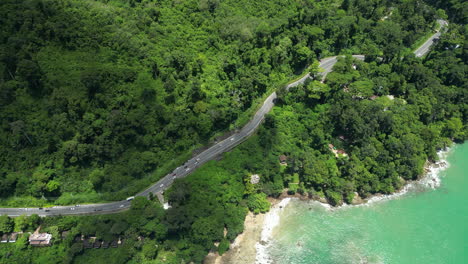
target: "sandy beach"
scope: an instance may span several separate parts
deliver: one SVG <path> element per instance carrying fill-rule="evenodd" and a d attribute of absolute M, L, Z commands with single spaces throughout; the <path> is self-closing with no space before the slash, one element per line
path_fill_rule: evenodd
<path fill-rule="evenodd" d="M 230 250 L 221 256 L 217 254 L 210 253 L 206 258 L 204 262 L 206 264 L 233 264 L 246 263 L 244 264 L 254 263 L 257 254 L 256 251 L 256 243 L 260 241 L 265 217 L 265 214 L 261 214 L 255 215 L 251 212 L 249 212 L 246 217 L 244 224 L 244 229 L 243 233 L 239 235 L 231 245 Z"/>

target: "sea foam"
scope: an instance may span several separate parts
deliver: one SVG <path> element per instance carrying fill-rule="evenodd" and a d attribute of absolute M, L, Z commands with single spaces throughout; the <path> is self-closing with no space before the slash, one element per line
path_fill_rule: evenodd
<path fill-rule="evenodd" d="M 267 252 L 270 241 L 272 237 L 273 230 L 280 222 L 280 217 L 279 213 L 284 209 L 291 200 L 296 198 L 289 198 L 289 197 L 282 200 L 277 204 L 273 206 L 270 210 L 265 216 L 261 234 L 261 241 L 256 243 L 256 259 L 255 264 L 271 264 L 274 262 L 270 258 L 268 252 Z"/>

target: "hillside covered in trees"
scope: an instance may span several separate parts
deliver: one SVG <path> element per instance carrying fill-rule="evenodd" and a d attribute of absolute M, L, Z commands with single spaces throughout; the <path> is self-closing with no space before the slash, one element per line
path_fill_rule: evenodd
<path fill-rule="evenodd" d="M 284 190 L 323 197 L 333 204 L 351 201 L 355 192 L 364 197 L 377 193 L 390 193 L 401 187 L 404 181 L 416 179 L 421 175 L 425 160 L 436 160 L 436 151 L 453 142 L 467 139 L 467 94 L 465 37 L 467 28 L 463 23 L 463 1 L 374 0 L 316 1 L 133 1 L 129 0 L 93 1 L 6 1 L 1 1 L 0 66 L 0 144 L 0 194 L 3 202 L 15 205 L 51 203 L 46 198 L 59 197 L 56 203 L 65 203 L 119 199 L 140 190 L 183 160 L 192 150 L 218 133 L 242 124 L 265 94 L 276 89 L 280 98 L 258 133 L 217 161 L 211 161 L 186 178 L 178 180 L 165 194 L 172 208 L 164 211 L 158 202 L 137 197 L 128 212 L 104 216 L 0 219 L 0 233 L 16 230 L 31 231 L 40 224 L 56 238 L 52 247 L 37 249 L 21 243 L 0 247 L 0 261 L 11 263 L 200 263 L 209 250 L 225 252 L 231 241 L 242 231 L 246 211 L 265 212 L 270 208 L 265 196 L 277 196 Z M 366 54 L 366 62 L 356 61 L 349 57 L 341 58 L 324 84 L 314 80 L 285 92 L 282 85 L 315 60 L 335 54 Z M 435 18 L 448 18 L 451 25 L 426 57 L 415 58 L 410 49 L 433 30 Z M 123 238 L 124 245 L 116 249 L 86 249 L 72 238 L 76 235 L 107 241 Z M 348 154 L 334 156 L 329 143 Z M 260 175 L 259 184 L 250 183 L 252 173 Z M 287 156 L 287 166 L 279 164 L 279 155 Z M 70 230 L 69 239 L 60 239 L 59 233 Z"/>
<path fill-rule="evenodd" d="M 217 133 L 231 129 L 248 119 L 264 95 L 279 87 L 315 59 L 337 54 L 363 54 L 381 56 L 387 61 L 398 56 L 432 29 L 438 12 L 419 1 L 295 1 L 188 1 L 87 1 L 41 0 L 19 1 L 6 0 L 1 2 L 0 69 L 0 112 L 1 118 L 0 141 L 1 145 L 0 194 L 1 198 L 18 197 L 10 205 L 45 203 L 44 197 L 61 204 L 78 202 L 122 199 L 141 190 L 178 165 L 194 150 Z"/>

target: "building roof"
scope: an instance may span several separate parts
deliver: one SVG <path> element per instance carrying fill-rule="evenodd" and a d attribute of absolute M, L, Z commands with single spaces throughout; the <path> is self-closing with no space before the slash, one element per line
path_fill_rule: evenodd
<path fill-rule="evenodd" d="M 83 244 L 84 248 L 92 248 L 93 247 L 92 243 L 90 243 L 86 238 L 84 241 L 83 239 Z"/>
<path fill-rule="evenodd" d="M 108 248 L 109 246 L 109 242 L 105 241 L 103 241 L 102 244 L 102 248 Z"/>
<path fill-rule="evenodd" d="M 9 242 L 16 242 L 17 236 L 18 238 L 18 233 L 16 232 L 12 232 L 14 233 L 11 233 L 9 240 Z"/>
<path fill-rule="evenodd" d="M 31 234 L 29 238 L 29 243 L 32 245 L 50 245 L 51 239 L 52 239 L 52 235 L 47 233 L 40 233 L 36 232 L 32 234 Z"/>
<path fill-rule="evenodd" d="M 97 240 L 96 240 L 93 245 L 94 248 L 100 248 L 101 244 L 101 241 Z"/>
<path fill-rule="evenodd" d="M 287 161 L 287 156 L 283 155 L 280 155 L 279 158 L 280 161 L 283 162 Z"/>
<path fill-rule="evenodd" d="M 257 174 L 253 174 L 252 176 L 251 174 L 251 178 L 250 180 L 251 184 L 258 184 L 260 180 L 260 176 Z"/>
<path fill-rule="evenodd" d="M 4 243 L 8 241 L 8 235 L 7 234 L 3 234 L 1 238 L 1 242 Z"/>

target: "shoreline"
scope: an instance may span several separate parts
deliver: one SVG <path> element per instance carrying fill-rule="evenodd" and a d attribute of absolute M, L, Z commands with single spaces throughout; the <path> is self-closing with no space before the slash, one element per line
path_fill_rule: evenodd
<path fill-rule="evenodd" d="M 377 202 L 385 201 L 397 198 L 406 194 L 411 190 L 428 189 L 426 188 L 434 189 L 440 186 L 441 182 L 440 173 L 451 165 L 446 160 L 447 155 L 451 152 L 452 148 L 446 148 L 445 150 L 441 150 L 437 153 L 439 160 L 435 162 L 427 161 L 424 167 L 424 171 L 422 175 L 419 179 L 412 181 L 406 181 L 402 188 L 391 194 L 375 194 L 363 199 L 356 195 L 352 204 L 343 203 L 336 207 L 331 206 L 325 198 L 317 196 L 302 195 L 298 193 L 291 195 L 287 194 L 286 189 L 278 198 L 269 197 L 268 199 L 271 204 L 271 210 L 264 214 L 253 215 L 253 213 L 249 212 L 244 223 L 244 232 L 240 234 L 230 246 L 230 250 L 221 256 L 214 254 L 208 255 L 204 263 L 211 264 L 234 264 L 238 263 L 273 264 L 274 262 L 269 258 L 268 247 L 271 242 L 273 230 L 280 222 L 280 213 L 292 200 L 309 201 L 313 201 L 318 203 L 329 210 L 337 210 L 357 206 L 368 206 Z M 253 218 L 257 218 L 257 221 L 252 221 Z M 242 250 L 242 254 L 238 253 Z"/>

